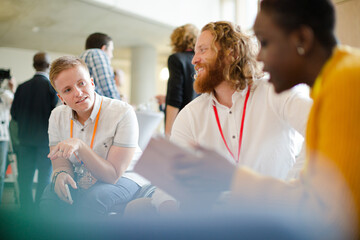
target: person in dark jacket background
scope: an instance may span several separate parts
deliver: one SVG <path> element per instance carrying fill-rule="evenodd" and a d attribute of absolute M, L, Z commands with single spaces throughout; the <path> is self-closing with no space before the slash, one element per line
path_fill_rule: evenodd
<path fill-rule="evenodd" d="M 199 95 L 194 91 L 193 86 L 195 72 L 194 67 L 191 62 L 194 55 L 194 48 L 199 30 L 193 24 L 186 24 L 175 29 L 171 36 L 171 44 L 174 53 L 168 57 L 168 61 L 169 77 L 166 97 L 165 120 L 165 134 L 170 136 L 173 123 L 178 113 L 182 108 L 196 97 Z"/>
<path fill-rule="evenodd" d="M 35 170 L 38 169 L 38 178 L 35 199 L 35 203 L 38 204 L 43 191 L 46 186 L 50 181 L 50 177 L 52 169 L 50 159 L 46 158 L 49 152 L 48 129 L 48 120 L 51 112 L 55 107 L 58 101 L 56 92 L 51 85 L 48 76 L 50 64 L 50 58 L 46 52 L 39 52 L 34 55 L 33 60 L 33 66 L 36 71 L 35 75 L 29 80 L 19 85 L 16 91 L 11 109 L 11 115 L 13 120 L 17 122 L 18 128 L 18 136 L 20 144 L 18 155 L 18 179 L 20 191 L 20 201 L 22 210 L 30 210 L 34 208 L 34 203 L 32 195 L 33 181 Z"/>

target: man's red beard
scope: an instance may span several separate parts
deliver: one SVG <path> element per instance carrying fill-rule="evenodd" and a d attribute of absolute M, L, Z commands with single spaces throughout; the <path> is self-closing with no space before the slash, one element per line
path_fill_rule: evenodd
<path fill-rule="evenodd" d="M 225 66 L 223 60 L 219 61 L 218 62 L 215 58 L 212 62 L 203 64 L 198 64 L 197 67 L 202 68 L 203 68 L 202 76 L 195 76 L 194 87 L 194 89 L 198 94 L 203 93 L 208 93 L 212 92 L 215 88 L 217 86 L 222 82 L 224 81 L 224 70 Z"/>

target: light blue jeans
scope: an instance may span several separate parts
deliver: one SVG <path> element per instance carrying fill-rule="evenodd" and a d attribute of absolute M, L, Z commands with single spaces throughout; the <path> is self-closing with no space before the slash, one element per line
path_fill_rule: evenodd
<path fill-rule="evenodd" d="M 124 209 L 126 205 L 140 188 L 140 186 L 132 180 L 121 177 L 116 184 L 109 184 L 98 181 L 93 186 L 88 189 L 80 189 L 76 190 L 69 186 L 71 194 L 74 203 L 71 205 L 59 199 L 55 192 L 51 188 L 51 184 L 46 187 L 40 202 L 40 212 L 43 217 L 57 218 L 62 217 L 81 220 L 97 219 L 100 217 L 108 216 L 106 215 L 111 212 L 114 206 L 121 206 L 116 209 Z"/>
<path fill-rule="evenodd" d="M 4 188 L 5 173 L 6 171 L 7 160 L 8 146 L 8 142 L 6 141 L 0 141 L 0 205 L 1 203 L 3 190 Z"/>

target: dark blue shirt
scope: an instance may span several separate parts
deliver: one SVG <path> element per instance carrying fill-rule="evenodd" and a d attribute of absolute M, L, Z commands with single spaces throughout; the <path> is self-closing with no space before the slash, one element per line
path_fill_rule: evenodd
<path fill-rule="evenodd" d="M 58 98 L 46 74 L 36 73 L 33 78 L 19 85 L 15 93 L 15 94 L 11 109 L 11 113 L 12 119 L 16 121 L 18 126 L 18 136 L 20 144 L 28 146 L 48 146 L 49 142 L 48 137 L 48 122 L 51 112 L 55 107 L 58 101 Z"/>
<path fill-rule="evenodd" d="M 187 52 L 181 52 L 173 54 L 168 58 L 169 79 L 168 82 L 166 98 L 166 105 L 170 105 L 177 108 L 181 109 L 196 97 L 199 95 L 194 91 L 193 86 L 195 71 L 194 67 L 191 62 L 194 55 L 194 51 L 189 51 Z"/>

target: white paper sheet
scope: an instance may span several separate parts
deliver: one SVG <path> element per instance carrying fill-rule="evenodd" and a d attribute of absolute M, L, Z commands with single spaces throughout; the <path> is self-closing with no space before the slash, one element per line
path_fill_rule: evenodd
<path fill-rule="evenodd" d="M 202 151 L 198 151 L 194 149 L 181 147 L 162 137 L 157 136 L 152 138 L 149 143 L 143 154 L 135 166 L 134 171 L 145 177 L 147 179 L 154 185 L 164 190 L 182 203 L 198 200 L 203 197 L 214 197 L 214 192 L 201 191 L 195 192 L 191 192 L 191 189 L 185 186 L 175 176 L 176 165 L 184 161 L 178 161 L 184 159 L 188 162 L 197 162 L 200 158 L 202 163 L 205 161 L 201 158 L 206 158 L 206 162 L 212 162 L 211 166 L 216 166 L 215 168 L 219 170 L 224 166 L 228 166 L 229 164 L 228 160 L 216 153 L 210 150 L 206 150 L 205 156 Z"/>

